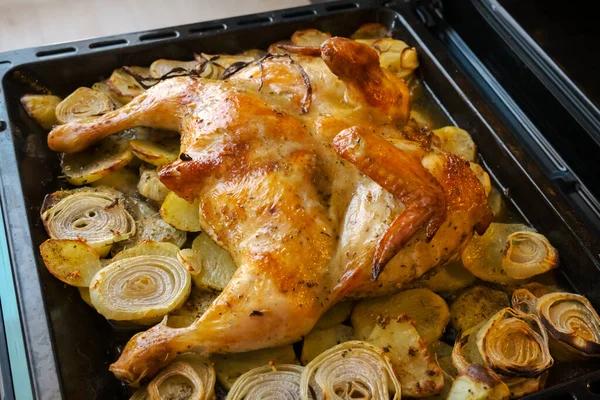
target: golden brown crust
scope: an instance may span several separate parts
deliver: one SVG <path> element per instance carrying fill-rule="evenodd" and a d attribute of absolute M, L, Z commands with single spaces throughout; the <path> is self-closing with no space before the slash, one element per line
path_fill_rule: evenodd
<path fill-rule="evenodd" d="M 443 165 L 443 172 L 437 178 L 441 186 L 444 188 L 446 197 L 448 210 L 475 210 L 482 217 L 476 225 L 477 234 L 482 235 L 490 224 L 493 218 L 493 214 L 490 208 L 484 191 L 480 182 L 469 166 L 469 162 L 460 157 L 450 153 L 444 153 L 445 161 Z"/>
<path fill-rule="evenodd" d="M 345 83 L 353 96 L 359 99 L 359 101 L 383 112 L 385 116 L 400 125 L 404 125 L 408 122 L 410 114 L 410 93 L 408 87 L 402 80 L 383 70 L 380 66 L 379 56 L 376 50 L 369 46 L 349 39 L 338 37 L 334 37 L 322 43 L 321 50 L 323 59 L 331 71 Z"/>

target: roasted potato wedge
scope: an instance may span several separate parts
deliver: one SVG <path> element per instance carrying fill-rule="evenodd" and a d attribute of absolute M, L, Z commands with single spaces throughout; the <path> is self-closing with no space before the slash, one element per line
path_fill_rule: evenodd
<path fill-rule="evenodd" d="M 434 358 L 437 364 L 442 371 L 444 378 L 444 386 L 439 393 L 427 398 L 433 400 L 445 400 L 458 373 L 452 362 L 452 354 L 453 346 L 447 344 L 438 340 L 428 345 L 430 355 Z"/>
<path fill-rule="evenodd" d="M 409 397 L 424 397 L 436 394 L 441 391 L 444 385 L 444 377 L 442 371 L 430 355 L 426 343 L 419 335 L 411 319 L 404 315 L 395 320 L 390 320 L 388 324 L 377 324 L 366 341 L 382 349 L 390 360 L 395 374 L 402 386 L 402 393 Z"/>
<path fill-rule="evenodd" d="M 388 38 L 361 39 L 357 39 L 358 42 L 372 46 L 379 54 L 380 66 L 399 77 L 405 79 L 409 79 L 419 65 L 419 61 L 418 54 L 415 48 L 409 46 L 403 41 L 387 37 Z"/>
<path fill-rule="evenodd" d="M 125 203 L 126 207 L 129 212 L 134 218 L 137 221 L 158 216 L 160 217 L 159 210 L 154 207 L 144 200 L 141 199 L 136 196 L 132 196 L 127 198 Z"/>
<path fill-rule="evenodd" d="M 506 212 L 506 206 L 503 197 L 502 193 L 496 189 L 497 188 L 492 187 L 488 196 L 488 203 L 491 210 L 494 216 L 494 220 L 497 221 L 501 220 L 504 216 Z"/>
<path fill-rule="evenodd" d="M 89 289 L 89 287 L 77 287 L 77 288 L 82 299 L 86 304 L 93 308 L 94 308 L 93 303 L 92 305 Z"/>
<path fill-rule="evenodd" d="M 297 46 L 321 46 L 322 43 L 330 38 L 331 38 L 331 34 L 314 29 L 307 29 L 303 30 L 299 30 L 294 33 L 291 38 L 292 43 Z"/>
<path fill-rule="evenodd" d="M 423 339 L 430 342 L 440 338 L 450 318 L 450 313 L 446 301 L 429 289 L 410 289 L 394 295 L 361 300 L 352 311 L 351 321 L 358 339 L 365 340 L 370 336 L 376 325 L 384 325 L 404 314 L 407 315 L 415 321 L 416 330 Z"/>
<path fill-rule="evenodd" d="M 200 225 L 199 204 L 197 200 L 193 202 L 189 202 L 172 192 L 170 192 L 165 199 L 161 207 L 160 214 L 165 222 L 178 229 L 189 232 L 199 232 L 201 229 Z"/>
<path fill-rule="evenodd" d="M 432 122 L 429 116 L 425 115 L 425 113 L 413 109 L 410 113 L 410 119 L 414 121 L 420 129 L 425 129 L 429 130 L 432 126 Z"/>
<path fill-rule="evenodd" d="M 49 95 L 27 94 L 21 98 L 21 103 L 29 116 L 35 120 L 40 126 L 46 130 L 51 130 L 54 126 L 60 124 L 56 116 L 56 109 L 58 105 L 62 100 L 59 96 Z"/>
<path fill-rule="evenodd" d="M 336 325 L 321 329 L 313 329 L 304 339 L 301 356 L 301 363 L 304 365 L 308 364 L 310 361 L 323 352 L 339 344 L 353 339 L 354 331 L 352 327 L 344 325 L 338 324 Z"/>
<path fill-rule="evenodd" d="M 261 366 L 273 364 L 299 364 L 292 345 L 265 349 L 242 353 L 219 355 L 214 355 L 211 357 L 214 363 L 218 381 L 228 390 L 229 390 L 235 381 L 244 373 Z"/>
<path fill-rule="evenodd" d="M 379 23 L 368 23 L 363 25 L 356 31 L 355 31 L 351 37 L 351 39 L 372 39 L 383 38 L 391 36 L 390 30 L 385 26 Z"/>
<path fill-rule="evenodd" d="M 64 154 L 62 158 L 62 166 L 63 172 L 68 182 L 76 186 L 80 186 L 97 181 L 117 170 L 126 166 L 131 160 L 133 155 L 129 147 L 128 141 L 125 136 L 114 135 L 106 138 L 101 141 L 96 145 L 82 152 L 74 153 Z"/>
<path fill-rule="evenodd" d="M 164 140 L 161 142 L 151 142 L 151 141 L 135 139 L 130 141 L 130 145 L 134 155 L 140 159 L 148 163 L 158 167 L 169 164 L 177 160 L 179 153 L 179 139 Z"/>
<path fill-rule="evenodd" d="M 49 272 L 62 281 L 73 286 L 84 287 L 88 287 L 93 277 L 102 267 L 98 252 L 81 240 L 57 239 L 47 239 L 40 247 L 40 251 L 45 264 Z"/>

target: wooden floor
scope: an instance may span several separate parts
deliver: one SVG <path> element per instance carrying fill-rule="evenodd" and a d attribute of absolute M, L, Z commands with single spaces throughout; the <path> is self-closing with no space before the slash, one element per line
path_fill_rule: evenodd
<path fill-rule="evenodd" d="M 15 49 L 53 43 L 171 26 L 208 20 L 309 4 L 309 0 L 124 0 L 0 0 L 0 52 Z"/>

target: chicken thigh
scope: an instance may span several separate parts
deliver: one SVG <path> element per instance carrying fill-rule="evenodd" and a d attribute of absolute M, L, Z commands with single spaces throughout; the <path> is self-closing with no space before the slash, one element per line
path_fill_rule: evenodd
<path fill-rule="evenodd" d="M 49 134 L 48 143 L 55 151 L 76 152 L 105 137 L 131 127 L 145 126 L 181 132 L 181 158 L 160 171 L 160 179 L 168 188 L 187 200 L 199 199 L 202 229 L 231 253 L 238 267 L 236 274 L 205 314 L 188 327 L 176 329 L 160 324 L 133 337 L 111 369 L 119 378 L 133 384 L 153 375 L 181 352 L 192 351 L 204 354 L 246 351 L 292 343 L 308 333 L 322 314 L 339 300 L 392 293 L 432 268 L 450 259 L 476 228 L 481 234 L 492 219 L 484 191 L 466 160 L 407 139 L 402 129 L 410 115 L 410 94 L 405 82 L 380 67 L 377 52 L 370 46 L 342 38 L 331 38 L 321 45 L 320 56 L 279 54 L 268 56 L 241 69 L 223 82 L 190 77 L 175 77 L 157 84 L 122 108 L 91 121 L 58 126 Z"/>

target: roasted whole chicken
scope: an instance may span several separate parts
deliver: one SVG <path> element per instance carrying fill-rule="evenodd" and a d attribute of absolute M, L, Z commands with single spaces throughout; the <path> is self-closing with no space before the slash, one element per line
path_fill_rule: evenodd
<path fill-rule="evenodd" d="M 108 136 L 132 127 L 143 126 L 181 132 L 180 158 L 160 171 L 160 179 L 171 191 L 188 200 L 199 199 L 201 229 L 231 253 L 238 267 L 235 276 L 205 314 L 188 327 L 176 329 L 160 324 L 133 337 L 111 369 L 120 379 L 134 384 L 155 374 L 179 353 L 192 351 L 204 354 L 238 352 L 292 343 L 308 333 L 323 312 L 342 299 L 381 295 L 395 292 L 429 270 L 452 259 L 474 229 L 482 235 L 492 218 L 483 187 L 465 159 L 438 149 L 428 132 L 415 129 L 410 122 L 410 92 L 405 81 L 381 66 L 377 49 L 364 43 L 334 36 L 314 46 L 290 46 L 243 66 L 222 81 L 183 76 L 163 80 L 122 108 L 92 120 L 73 122 L 56 127 L 48 137 L 49 146 L 56 151 L 77 152 Z"/>

